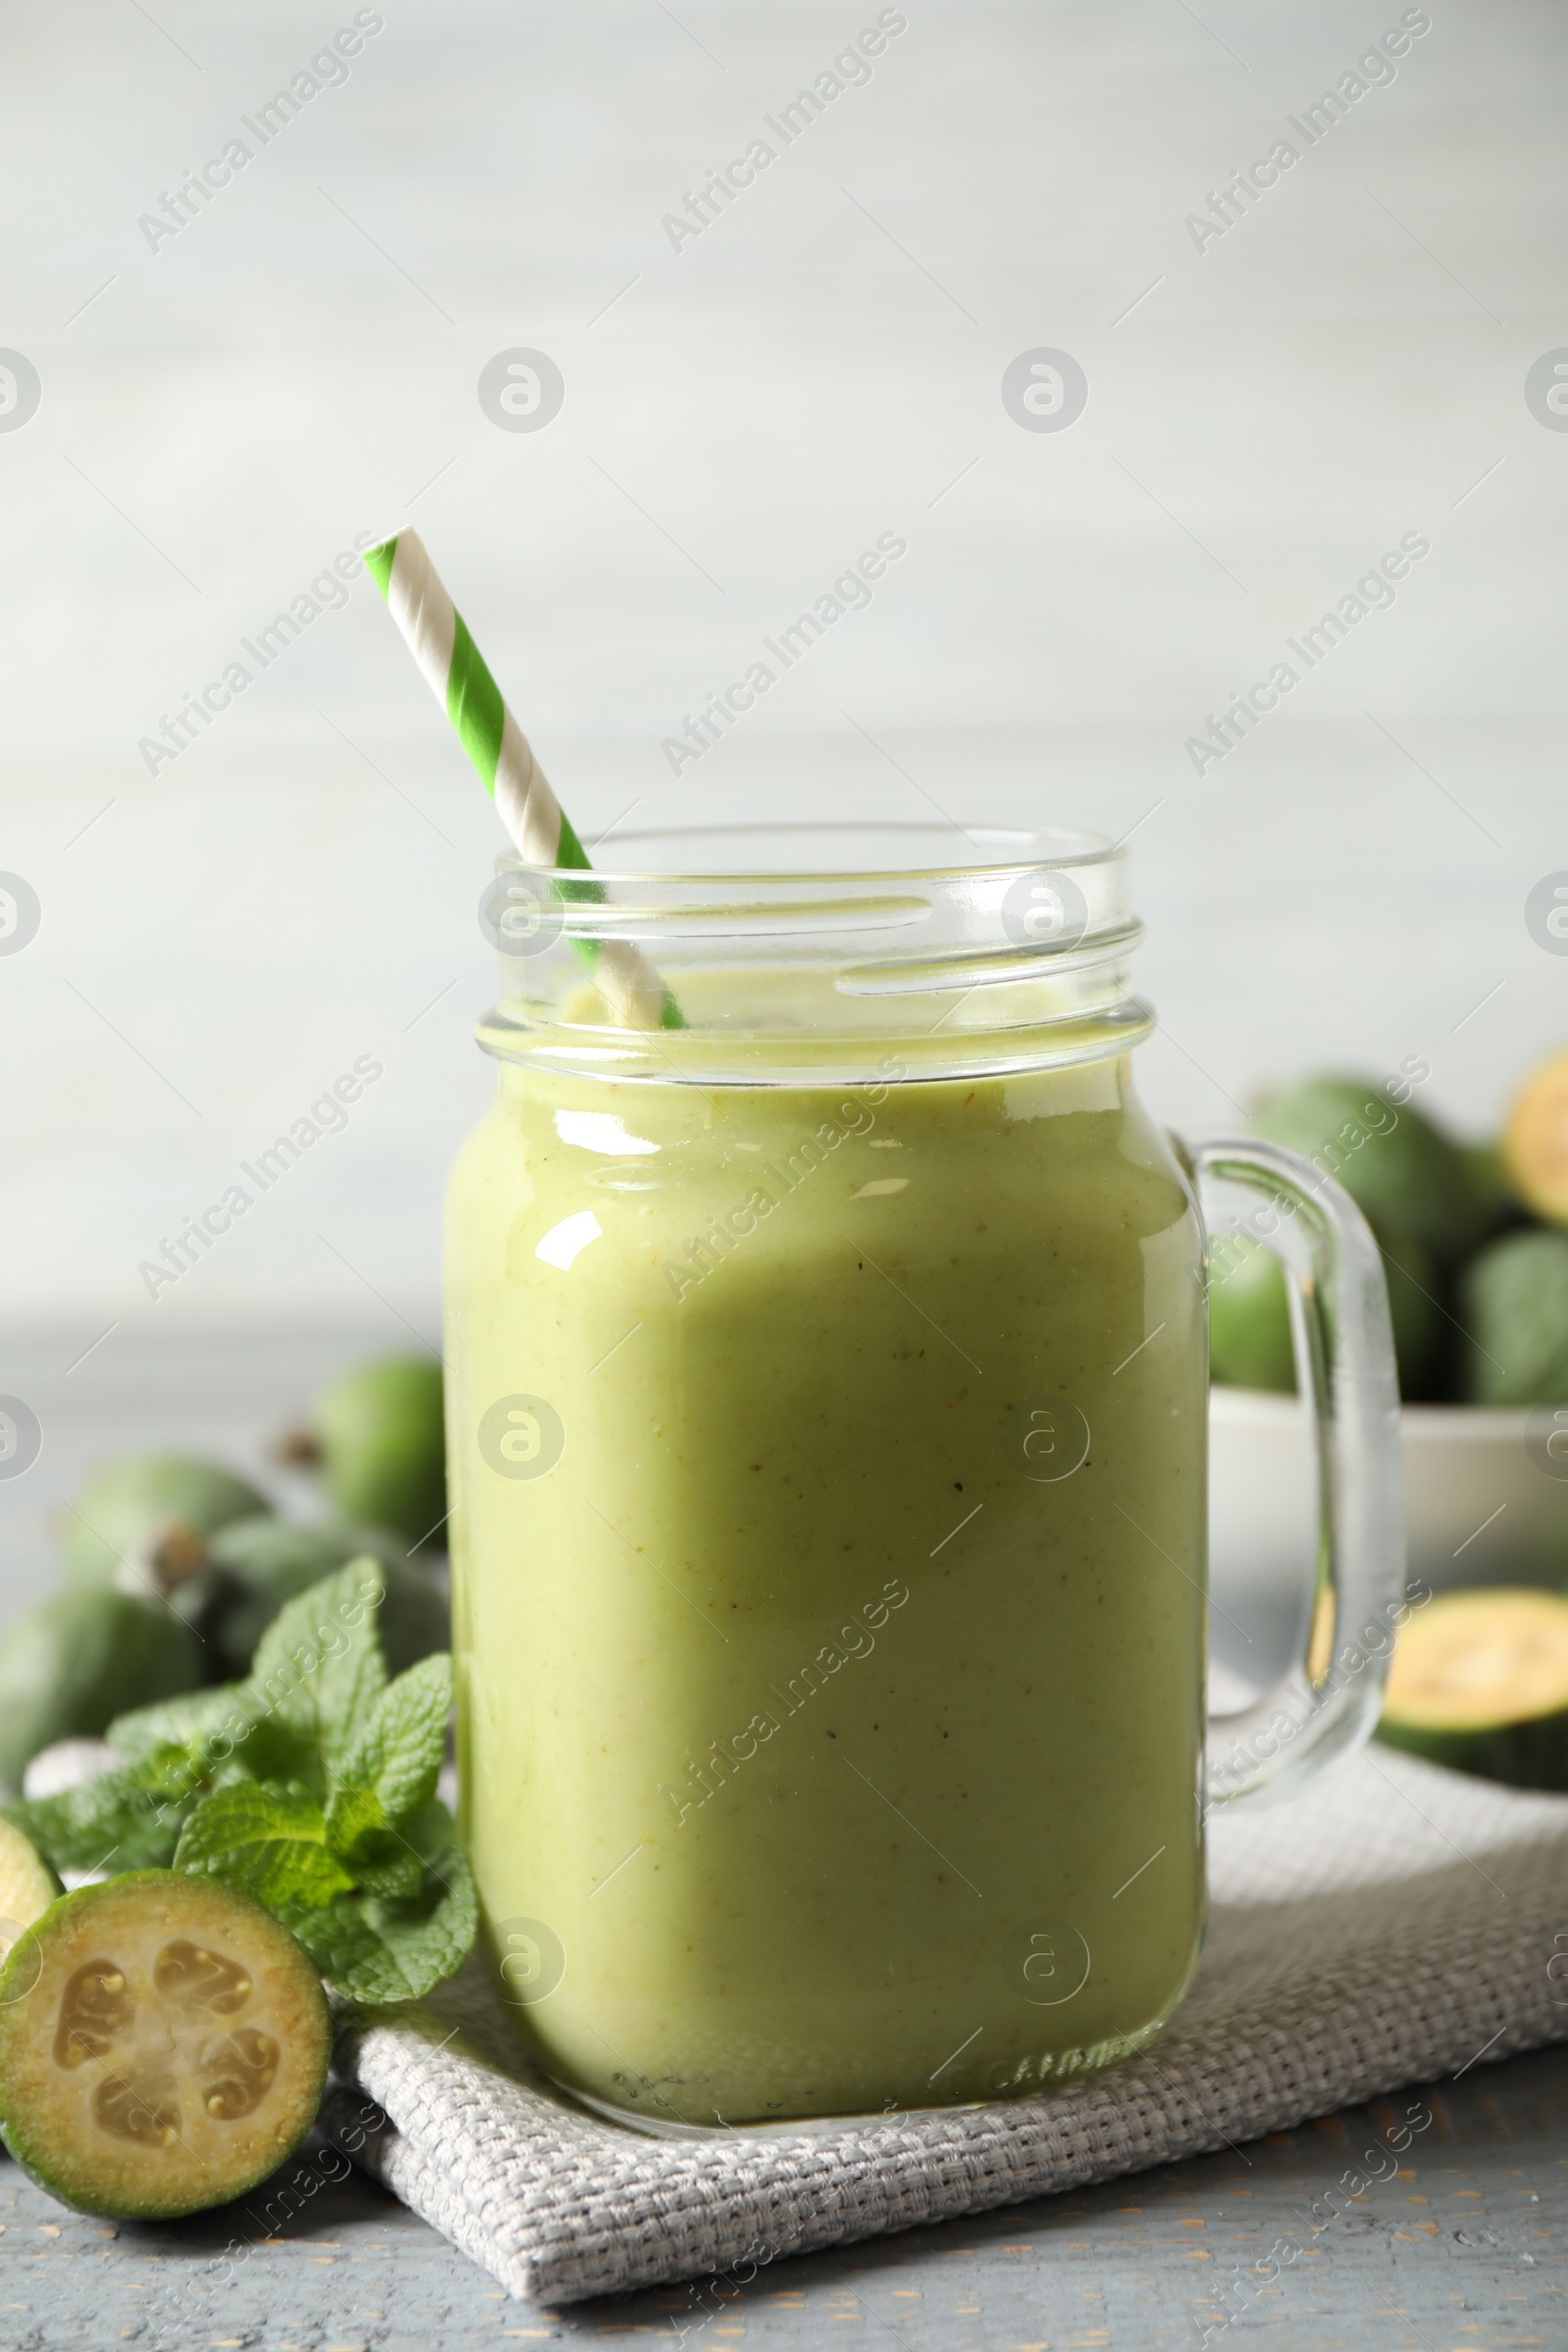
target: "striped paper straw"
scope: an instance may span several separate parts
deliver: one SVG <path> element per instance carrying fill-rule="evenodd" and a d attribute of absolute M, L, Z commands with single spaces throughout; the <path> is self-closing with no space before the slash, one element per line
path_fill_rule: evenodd
<path fill-rule="evenodd" d="M 436 694 L 524 861 L 536 867 L 590 869 L 589 858 L 416 532 L 405 529 L 370 549 L 363 560 L 429 685 Z M 628 940 L 574 939 L 572 944 L 593 970 L 596 983 L 618 1022 L 635 1028 L 677 1028 L 685 1025 L 673 996 L 636 946 Z M 570 886 L 570 896 L 603 901 L 603 887 L 597 883 Z"/>

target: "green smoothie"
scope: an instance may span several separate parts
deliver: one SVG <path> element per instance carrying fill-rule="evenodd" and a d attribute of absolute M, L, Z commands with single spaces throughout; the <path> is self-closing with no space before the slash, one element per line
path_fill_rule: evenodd
<path fill-rule="evenodd" d="M 1158 2030 L 1187 1985 L 1201 1933 L 1206 1362 L 1199 1222 L 1183 1172 L 1130 1092 L 1126 1058 L 1021 1076 L 824 1087 L 620 1083 L 503 1063 L 497 1102 L 462 1152 L 449 1195 L 448 1378 L 463 1820 L 505 1997 L 536 2058 L 565 2085 L 656 2124 L 722 2125 L 1021 2094 L 1122 2056 Z"/>

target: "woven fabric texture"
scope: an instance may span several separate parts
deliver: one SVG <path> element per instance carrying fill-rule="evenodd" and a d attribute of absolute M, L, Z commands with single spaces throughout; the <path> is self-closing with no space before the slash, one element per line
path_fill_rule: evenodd
<path fill-rule="evenodd" d="M 1281 2130 L 1338 2108 L 1568 2035 L 1568 1799 L 1504 1791 L 1378 1748 L 1351 1760 L 1306 1796 L 1267 1812 L 1216 1816 L 1211 1825 L 1209 1933 L 1200 1973 L 1172 2026 L 1146 2053 L 1100 2076 L 1014 2102 L 788 2132 L 658 2139 L 575 2109 L 520 2068 L 478 1978 L 459 1979 L 417 2013 L 347 2032 L 328 2125 L 373 2100 L 386 2125 L 365 2133 L 360 2161 L 515 2295 L 553 2305 L 710 2274 L 748 2278 L 783 2257 L 1060 2191 Z"/>

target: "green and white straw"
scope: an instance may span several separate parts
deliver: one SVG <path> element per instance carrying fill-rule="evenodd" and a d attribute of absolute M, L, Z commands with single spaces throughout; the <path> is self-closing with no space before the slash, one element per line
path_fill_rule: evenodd
<path fill-rule="evenodd" d="M 590 870 L 590 860 L 416 532 L 405 529 L 370 549 L 364 559 L 398 627 L 495 804 L 512 840 L 528 865 Z M 594 973 L 595 982 L 618 1022 L 639 1029 L 685 1026 L 674 997 L 631 941 L 577 938 L 572 943 Z M 556 886 L 562 898 L 603 900 L 602 885 Z"/>

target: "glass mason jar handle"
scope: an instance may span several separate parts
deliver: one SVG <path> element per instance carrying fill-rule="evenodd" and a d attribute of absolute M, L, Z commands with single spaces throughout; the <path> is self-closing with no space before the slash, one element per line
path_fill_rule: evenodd
<path fill-rule="evenodd" d="M 1318 1499 L 1312 1600 L 1304 1653 L 1276 1688 L 1249 1709 L 1211 1724 L 1205 1766 L 1208 1803 L 1283 1798 L 1369 1736 L 1379 1714 L 1385 1675 L 1403 1602 L 1405 1564 L 1397 1382 L 1387 1293 L 1378 1247 L 1361 1212 L 1344 1189 L 1298 1155 L 1275 1146 L 1243 1138 L 1184 1147 L 1209 1232 L 1210 1282 L 1224 1279 L 1224 1257 L 1248 1238 L 1264 1244 L 1281 1260 L 1289 1298 L 1298 1389 L 1307 1413 Z"/>

